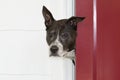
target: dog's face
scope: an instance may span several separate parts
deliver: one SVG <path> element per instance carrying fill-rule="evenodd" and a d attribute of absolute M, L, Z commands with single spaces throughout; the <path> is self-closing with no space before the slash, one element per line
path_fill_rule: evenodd
<path fill-rule="evenodd" d="M 54 56 L 65 57 L 71 58 L 71 59 L 75 57 L 75 44 L 76 38 L 77 32 L 76 34 L 77 27 L 77 23 L 82 21 L 85 18 L 83 17 L 72 17 L 68 19 L 57 20 L 57 21 L 54 19 L 51 13 L 47 8 L 43 6 L 43 15 L 45 20 L 45 24 L 47 33 L 47 37 L 46 38 L 47 42 L 50 47 L 49 49 L 50 53 L 50 56 Z"/>

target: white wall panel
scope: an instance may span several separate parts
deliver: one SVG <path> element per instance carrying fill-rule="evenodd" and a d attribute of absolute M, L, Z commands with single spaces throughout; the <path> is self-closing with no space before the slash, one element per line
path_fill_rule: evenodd
<path fill-rule="evenodd" d="M 57 19 L 66 18 L 72 15 L 72 1 L 74 0 L 58 0 L 60 1 L 56 0 L 0 0 L 0 30 L 17 30 L 15 29 L 24 30 L 39 30 L 43 29 L 44 31 L 43 25 L 44 27 L 44 24 L 40 24 L 44 22 L 43 20 L 42 11 L 42 6 L 44 5 L 53 13 L 55 18 Z M 71 4 L 68 4 L 69 3 Z"/>
<path fill-rule="evenodd" d="M 43 16 L 42 15 L 42 6 L 45 5 L 52 13 L 55 19 L 67 18 L 73 15 L 74 14 L 73 5 L 73 1 L 75 0 L 0 0 L 0 80 L 74 80 L 73 69 L 73 67 L 71 61 L 67 59 L 61 58 L 55 58 L 51 57 L 50 59 L 49 55 L 48 46 L 46 42 L 46 34 Z"/>
<path fill-rule="evenodd" d="M 49 57 L 48 59 L 48 52 L 47 48 L 48 48 L 47 44 L 44 42 L 45 38 L 44 32 L 43 31 L 39 32 L 41 31 L 0 31 L 0 74 L 4 73 L 5 74 L 34 74 L 32 73 L 38 74 L 40 73 L 45 74 L 49 72 L 48 61 Z"/>

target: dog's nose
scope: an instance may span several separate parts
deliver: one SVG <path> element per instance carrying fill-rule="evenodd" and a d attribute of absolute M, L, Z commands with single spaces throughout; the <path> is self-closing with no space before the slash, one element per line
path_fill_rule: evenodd
<path fill-rule="evenodd" d="M 56 46 L 52 46 L 50 49 L 52 53 L 56 53 L 58 51 L 58 47 Z"/>

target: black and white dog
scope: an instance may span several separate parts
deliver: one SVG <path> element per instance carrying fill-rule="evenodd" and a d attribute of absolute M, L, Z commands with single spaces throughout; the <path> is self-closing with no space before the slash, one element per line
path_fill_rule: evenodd
<path fill-rule="evenodd" d="M 44 6 L 43 5 L 43 9 L 42 12 L 45 20 L 45 24 L 47 33 L 47 37 L 46 38 L 47 42 L 50 47 L 50 56 L 64 57 L 67 58 L 71 59 L 75 65 L 75 47 L 76 49 L 75 45 L 77 33 L 76 30 L 77 32 L 77 23 L 82 21 L 86 18 L 84 17 L 76 17 L 74 16 L 68 19 L 57 20 L 56 21 L 53 17 L 50 11 Z"/>

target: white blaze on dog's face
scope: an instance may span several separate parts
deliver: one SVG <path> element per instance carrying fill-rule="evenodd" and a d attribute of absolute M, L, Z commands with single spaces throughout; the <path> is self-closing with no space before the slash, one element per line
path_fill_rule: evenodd
<path fill-rule="evenodd" d="M 46 38 L 47 42 L 50 47 L 50 56 L 54 56 L 65 57 L 72 59 L 74 59 L 75 55 L 75 44 L 77 32 L 76 33 L 77 27 L 77 23 L 82 21 L 85 18 L 83 17 L 72 17 L 68 19 L 57 20 L 57 21 L 55 20 L 49 10 L 45 7 L 43 7 L 43 14 L 45 21 L 46 28 L 47 34 Z"/>
<path fill-rule="evenodd" d="M 50 46 L 50 56 L 62 56 L 60 57 L 64 56 L 63 50 L 64 52 L 63 47 L 64 46 L 60 43 L 59 39 L 59 36 L 58 34 L 56 40 L 51 43 Z M 53 51 L 56 49 L 57 51 L 58 52 Z M 56 54 L 53 53 L 55 52 Z"/>

